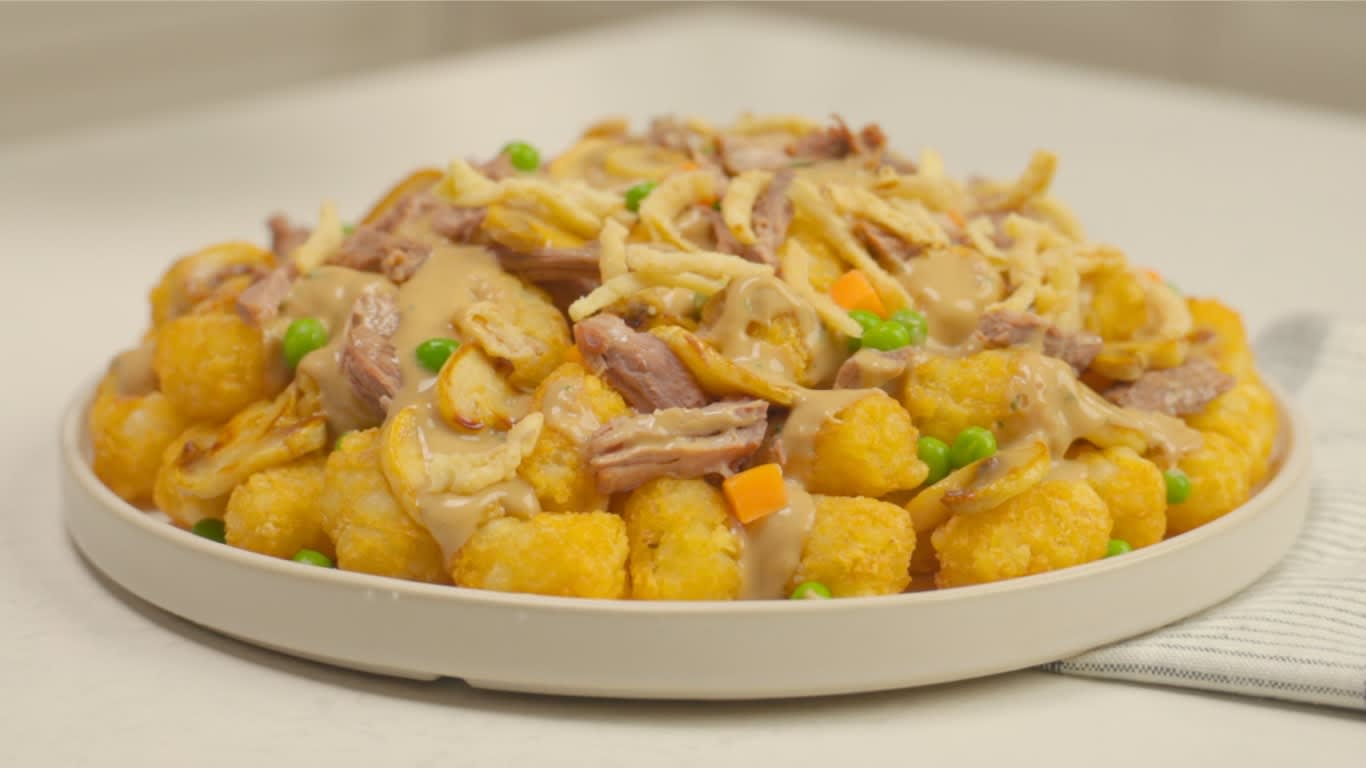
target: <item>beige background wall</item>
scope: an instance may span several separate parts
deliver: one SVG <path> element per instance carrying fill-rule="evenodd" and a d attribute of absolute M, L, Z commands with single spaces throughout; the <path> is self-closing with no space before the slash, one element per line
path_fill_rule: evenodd
<path fill-rule="evenodd" d="M 13 141 L 99 122 L 235 96 L 260 90 L 544 35 L 630 16 L 688 10 L 679 3 L 290 3 L 100 3 L 0 3 L 0 141 Z M 1366 3 L 1141 4 L 901 3 L 824 2 L 799 4 L 769 3 L 747 6 L 763 13 L 793 13 L 900 33 L 1122 70 L 1366 114 Z"/>

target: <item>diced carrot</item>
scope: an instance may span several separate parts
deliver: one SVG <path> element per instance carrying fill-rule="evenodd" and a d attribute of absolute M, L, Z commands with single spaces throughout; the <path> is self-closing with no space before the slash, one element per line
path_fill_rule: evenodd
<path fill-rule="evenodd" d="M 946 212 L 947 215 L 958 228 L 962 229 L 966 227 L 966 220 L 961 212 L 954 208 L 950 208 Z"/>
<path fill-rule="evenodd" d="M 570 362 L 582 365 L 584 364 L 584 360 L 582 354 L 577 345 L 571 345 L 568 350 L 565 356 L 565 362 Z"/>
<path fill-rule="evenodd" d="M 679 164 L 679 171 L 690 171 L 697 170 L 699 167 L 697 163 L 693 161 L 685 161 Z"/>
<path fill-rule="evenodd" d="M 871 311 L 882 317 L 886 317 L 886 309 L 866 275 L 861 270 L 852 270 L 842 275 L 831 285 L 830 293 L 834 301 L 846 310 L 858 309 Z"/>
<path fill-rule="evenodd" d="M 1160 283 L 1165 282 L 1163 278 L 1160 273 L 1155 270 L 1151 269 L 1145 269 L 1144 273 L 1153 280 Z"/>
<path fill-rule="evenodd" d="M 750 523 L 787 507 L 787 493 L 780 464 L 771 463 L 755 467 L 725 479 L 722 484 L 724 495 L 737 519 L 746 524 Z"/>

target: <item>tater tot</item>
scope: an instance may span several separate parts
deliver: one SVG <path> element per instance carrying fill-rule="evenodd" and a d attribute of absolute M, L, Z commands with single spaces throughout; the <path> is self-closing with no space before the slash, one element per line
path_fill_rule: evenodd
<path fill-rule="evenodd" d="M 1229 512 L 1246 501 L 1250 493 L 1251 460 L 1246 451 L 1231 439 L 1214 432 L 1202 432 L 1202 448 L 1183 456 L 1177 467 L 1190 478 L 1191 494 L 1186 502 L 1168 507 L 1167 515 L 1169 536 L 1185 532 L 1205 524 Z"/>
<path fill-rule="evenodd" d="M 1187 423 L 1198 430 L 1217 433 L 1230 439 L 1245 451 L 1249 459 L 1249 483 L 1254 486 L 1261 482 L 1267 475 L 1278 429 L 1278 415 L 1274 398 L 1271 393 L 1254 373 L 1250 378 L 1242 381 L 1233 388 L 1210 402 L 1202 411 L 1187 418 Z"/>
<path fill-rule="evenodd" d="M 1140 277 L 1127 267 L 1121 266 L 1102 272 L 1095 281 L 1093 301 L 1085 316 L 1086 326 L 1107 341 L 1128 340 L 1148 322 L 1147 294 Z"/>
<path fill-rule="evenodd" d="M 583 454 L 584 433 L 630 411 L 618 393 L 577 363 L 567 363 L 555 370 L 536 390 L 532 409 L 546 414 L 546 421 L 535 446 L 519 467 L 519 475 L 532 486 L 544 510 L 560 512 L 605 509 L 608 499 L 597 490 L 595 477 Z"/>
<path fill-rule="evenodd" d="M 236 487 L 230 495 L 224 517 L 227 544 L 279 558 L 291 558 L 301 549 L 312 549 L 334 558 L 336 551 L 322 527 L 320 499 L 324 484 L 324 457 L 316 454 L 285 465 L 257 472 Z"/>
<path fill-rule="evenodd" d="M 149 296 L 153 326 L 157 327 L 190 311 L 203 301 L 218 293 L 229 282 L 239 288 L 256 274 L 274 266 L 275 260 L 272 253 L 246 241 L 232 241 L 213 245 L 177 260 L 164 274 Z"/>
<path fill-rule="evenodd" d="M 1128 447 L 1113 447 L 1103 450 L 1086 448 L 1076 458 L 1087 467 L 1087 481 L 1105 503 L 1113 520 L 1112 537 L 1123 540 L 1136 549 L 1160 542 L 1166 532 L 1166 488 L 1161 469 Z"/>
<path fill-rule="evenodd" d="M 267 397 L 265 375 L 266 368 L 265 351 L 260 331 L 233 314 L 185 315 L 166 323 L 159 332 L 154 365 L 163 392 L 178 412 L 193 420 L 224 421 L 253 402 Z"/>
<path fill-rule="evenodd" d="M 935 357 L 915 367 L 907 378 L 902 400 L 921 433 L 949 443 L 965 428 L 975 426 L 994 430 L 1012 413 L 1011 404 L 1013 393 L 1012 379 L 1021 368 L 1021 359 L 1018 353 L 1008 350 L 988 350 L 961 358 Z"/>
<path fill-rule="evenodd" d="M 822 425 L 814 441 L 811 476 L 807 485 L 812 492 L 840 496 L 880 497 L 897 490 L 914 489 L 928 476 L 928 468 L 916 455 L 918 434 L 907 411 L 891 397 L 879 392 L 875 392 L 845 407 Z"/>
<path fill-rule="evenodd" d="M 1212 359 L 1217 366 L 1241 382 L 1256 377 L 1252 353 L 1241 317 L 1236 311 L 1216 299 L 1190 298 L 1186 302 L 1192 318 L 1192 338 L 1193 351 L 1197 351 Z"/>
<path fill-rule="evenodd" d="M 322 528 L 335 545 L 338 566 L 346 570 L 435 583 L 448 583 L 442 551 L 431 535 L 408 516 L 392 493 L 379 464 L 378 428 L 346 434 L 326 460 L 320 507 Z"/>
<path fill-rule="evenodd" d="M 137 396 L 121 395 L 111 383 L 103 384 L 90 410 L 88 422 L 93 451 L 92 462 L 94 472 L 112 491 L 131 503 L 140 504 L 151 501 L 155 480 L 166 449 L 184 430 L 186 423 L 167 398 L 158 392 Z"/>
<path fill-rule="evenodd" d="M 740 538 L 731 527 L 732 519 L 722 494 L 706 481 L 661 478 L 647 483 L 631 493 L 625 505 L 624 514 L 630 547 L 629 566 L 633 598 L 652 600 L 725 600 L 739 598 L 743 578 L 739 561 L 742 547 Z"/>
<path fill-rule="evenodd" d="M 870 498 L 813 495 L 815 518 L 812 529 L 803 548 L 800 564 L 789 585 L 789 589 L 809 579 L 826 584 L 834 597 L 898 594 L 906 588 L 910 580 L 909 566 L 916 540 L 909 513 L 902 507 Z"/>
<path fill-rule="evenodd" d="M 1051 480 L 1038 485 L 995 508 L 982 512 L 955 516 L 933 533 L 932 542 L 940 563 L 936 584 L 942 588 L 984 583 L 1056 570 L 1096 560 L 1105 555 L 1112 528 L 1112 518 L 1104 502 L 1086 482 L 1072 480 Z"/>
<path fill-rule="evenodd" d="M 183 478 L 183 468 L 177 460 L 184 455 L 197 455 L 208 451 L 217 438 L 219 427 L 206 423 L 190 426 L 172 441 L 165 449 L 154 481 L 153 498 L 155 505 L 181 527 L 190 528 L 200 520 L 207 518 L 222 519 L 228 498 L 227 494 L 210 498 L 203 498 L 186 493 Z"/>
<path fill-rule="evenodd" d="M 468 540 L 456 557 L 453 573 L 456 583 L 462 586 L 500 591 L 589 598 L 619 599 L 627 596 L 627 563 L 629 549 L 625 524 L 620 516 L 604 512 L 586 513 L 541 513 L 526 519 L 503 517 L 485 524 Z"/>

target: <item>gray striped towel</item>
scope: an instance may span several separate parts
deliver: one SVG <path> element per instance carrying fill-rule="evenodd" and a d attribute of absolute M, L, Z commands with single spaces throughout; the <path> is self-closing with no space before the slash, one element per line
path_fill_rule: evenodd
<path fill-rule="evenodd" d="M 1295 316 L 1272 325 L 1256 343 L 1261 370 L 1287 388 L 1307 414 L 1313 433 L 1313 485 L 1310 510 L 1299 540 L 1278 566 L 1244 592 L 1202 613 L 1166 628 L 1046 666 L 1050 670 L 1068 674 L 1170 685 L 1366 710 L 1366 467 L 1366 326 L 1311 316 Z"/>

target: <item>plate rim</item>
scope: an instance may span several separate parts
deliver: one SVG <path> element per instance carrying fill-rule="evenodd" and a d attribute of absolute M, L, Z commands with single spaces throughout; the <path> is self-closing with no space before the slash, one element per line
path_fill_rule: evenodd
<path fill-rule="evenodd" d="M 495 591 L 451 585 L 440 585 L 337 569 L 322 569 L 213 542 L 156 517 L 162 513 L 140 509 L 119 497 L 95 476 L 87 451 L 86 416 L 99 380 L 98 374 L 70 398 L 61 418 L 60 451 L 63 465 L 72 478 L 107 511 L 150 534 L 176 546 L 198 551 L 203 557 L 220 558 L 294 579 L 318 581 L 357 590 L 383 590 L 445 601 L 469 602 L 512 610 L 572 611 L 577 614 L 682 615 L 778 614 L 822 612 L 830 614 L 871 609 L 912 609 L 917 606 L 947 602 L 963 603 L 1080 580 L 1175 554 L 1248 523 L 1275 505 L 1311 468 L 1311 444 L 1307 420 L 1297 405 L 1277 383 L 1262 379 L 1275 398 L 1282 430 L 1277 437 L 1283 447 L 1271 478 L 1244 504 L 1208 524 L 1115 559 L 1107 558 L 1058 570 L 977 585 L 879 596 L 848 597 L 830 601 L 750 600 L 709 600 L 683 601 L 565 597 Z M 63 505 L 63 518 L 70 522 L 69 505 Z"/>

